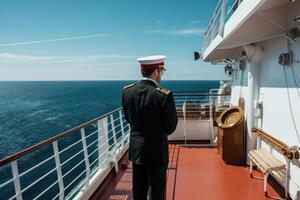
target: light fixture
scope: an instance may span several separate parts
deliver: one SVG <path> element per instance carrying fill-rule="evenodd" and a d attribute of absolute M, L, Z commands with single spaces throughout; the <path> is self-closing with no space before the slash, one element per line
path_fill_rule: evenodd
<path fill-rule="evenodd" d="M 225 73 L 228 77 L 232 77 L 233 73 L 233 69 L 231 65 L 227 65 L 224 67 Z"/>
<path fill-rule="evenodd" d="M 280 65 L 287 66 L 291 64 L 293 60 L 293 56 L 292 52 L 287 52 L 289 53 L 281 53 L 278 58 L 278 62 Z"/>
<path fill-rule="evenodd" d="M 194 52 L 194 59 L 195 61 L 201 58 L 201 53 L 199 52 Z"/>

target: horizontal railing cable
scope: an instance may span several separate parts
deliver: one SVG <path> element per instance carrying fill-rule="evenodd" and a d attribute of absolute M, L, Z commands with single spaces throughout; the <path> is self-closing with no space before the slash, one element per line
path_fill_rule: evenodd
<path fill-rule="evenodd" d="M 65 190 L 67 190 L 75 181 L 85 173 L 86 173 L 86 170 L 83 170 L 77 177 L 66 186 L 65 185 Z"/>
<path fill-rule="evenodd" d="M 51 199 L 53 200 L 57 199 L 57 197 L 61 195 L 61 192 L 60 192 L 53 198 Z"/>
<path fill-rule="evenodd" d="M 36 150 L 46 146 L 52 143 L 53 142 L 63 138 L 67 136 L 72 134 L 77 131 L 80 131 L 80 129 L 88 126 L 95 123 L 100 120 L 120 110 L 121 110 L 121 107 L 110 112 L 92 120 L 78 126 L 59 134 L 40 143 L 27 148 L 16 153 L 1 160 L 0 161 L 0 167 L 12 161 L 16 160 L 21 157 L 35 151 Z"/>
<path fill-rule="evenodd" d="M 58 183 L 60 179 L 57 180 L 53 183 L 47 188 L 37 196 L 32 200 L 35 200 L 42 196 L 43 195 L 51 188 L 56 184 Z"/>
<path fill-rule="evenodd" d="M 25 171 L 18 176 L 21 177 L 25 175 L 38 167 L 45 163 L 54 158 L 54 155 L 48 158 L 36 165 L 26 171 Z M 0 187 L 1 189 L 1 185 Z"/>
<path fill-rule="evenodd" d="M 67 172 L 62 176 L 63 178 L 67 176 L 68 175 L 81 164 L 85 162 L 84 158 L 83 160 L 82 160 L 77 164 L 73 167 Z"/>
<path fill-rule="evenodd" d="M 85 148 L 82 148 L 81 150 L 71 157 L 67 159 L 67 160 L 62 163 L 61 164 L 62 167 L 64 165 L 74 158 L 84 151 Z"/>
<path fill-rule="evenodd" d="M 73 143 L 67 147 L 63 149 L 60 151 L 59 150 L 59 154 L 60 154 L 66 151 L 76 145 L 80 143 L 81 141 L 82 143 L 82 139 L 79 139 L 79 140 L 74 143 Z"/>
<path fill-rule="evenodd" d="M 13 178 L 0 185 L 0 188 L 4 187 L 10 183 L 13 182 L 14 179 Z"/>
<path fill-rule="evenodd" d="M 57 167 L 54 168 L 39 178 L 31 184 L 29 185 L 25 188 L 21 190 L 22 193 L 26 191 L 34 185 L 46 177 L 53 172 L 56 171 Z"/>
<path fill-rule="evenodd" d="M 73 193 L 72 191 L 69 195 L 69 197 L 72 197 L 77 191 L 77 190 L 81 188 L 81 186 L 85 184 L 85 181 L 81 181 L 83 182 L 81 183 L 76 187 L 74 188 Z M 83 171 L 80 175 L 75 178 L 65 189 L 66 189 L 76 181 L 85 171 Z M 98 166 L 102 166 L 104 162 L 107 162 L 105 160 Z M 86 176 L 85 180 L 87 178 Z"/>

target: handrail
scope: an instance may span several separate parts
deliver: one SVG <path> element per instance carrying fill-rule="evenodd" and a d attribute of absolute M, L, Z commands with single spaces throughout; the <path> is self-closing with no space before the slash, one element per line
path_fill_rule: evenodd
<path fill-rule="evenodd" d="M 90 125 L 118 111 L 122 109 L 121 107 L 118 108 L 110 112 L 100 116 L 94 119 L 82 124 L 78 126 L 61 133 L 53 137 L 39 143 L 35 145 L 29 147 L 16 153 L 5 158 L 1 160 L 0 161 L 0 167 L 13 161 L 18 159 L 25 155 L 35 151 L 36 150 L 46 146 L 50 144 L 55 141 L 59 141 L 58 140 L 70 135 L 76 131 L 80 131 L 80 129 Z"/>
<path fill-rule="evenodd" d="M 298 152 L 291 148 L 286 144 L 278 139 L 272 136 L 261 129 L 256 128 L 252 128 L 252 132 L 253 132 L 263 139 L 264 140 L 270 143 L 276 148 L 280 150 L 284 156 L 291 160 L 295 158 L 299 157 Z"/>
<path fill-rule="evenodd" d="M 173 92 L 173 95 L 176 96 L 209 96 L 207 97 L 214 96 L 214 97 L 221 96 L 227 96 L 230 94 L 216 94 L 212 93 L 214 94 L 206 93 L 186 93 L 182 92 L 184 93 Z"/>
<path fill-rule="evenodd" d="M 210 21 L 209 24 L 206 29 L 205 34 L 206 35 L 214 19 L 215 15 L 218 11 L 219 6 L 220 6 L 222 1 L 219 1 L 213 13 L 213 16 Z"/>
<path fill-rule="evenodd" d="M 243 0 L 234 0 L 234 3 L 229 0 L 219 0 L 216 6 L 211 19 L 206 29 L 204 34 L 205 36 L 204 41 L 202 47 L 202 53 L 204 53 L 204 52 L 210 44 L 215 38 L 218 34 L 222 37 L 223 37 L 225 23 L 227 22 L 230 17 L 235 11 L 239 6 Z"/>

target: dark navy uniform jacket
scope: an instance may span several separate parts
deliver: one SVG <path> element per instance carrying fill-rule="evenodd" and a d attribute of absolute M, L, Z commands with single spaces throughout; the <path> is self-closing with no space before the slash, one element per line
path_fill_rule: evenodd
<path fill-rule="evenodd" d="M 123 108 L 126 120 L 130 125 L 131 128 L 129 150 L 129 159 L 136 164 L 158 166 L 163 166 L 167 167 L 168 163 L 168 140 L 167 136 L 176 130 L 177 123 L 177 118 L 176 109 L 172 93 L 168 90 L 162 88 L 158 88 L 155 83 L 149 80 L 141 80 L 138 84 L 134 84 L 124 87 L 122 97 Z"/>

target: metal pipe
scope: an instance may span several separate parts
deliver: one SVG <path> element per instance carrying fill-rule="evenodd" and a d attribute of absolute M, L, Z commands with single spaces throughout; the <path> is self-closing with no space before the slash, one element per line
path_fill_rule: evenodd
<path fill-rule="evenodd" d="M 246 112 L 247 134 L 247 149 L 247 154 L 252 150 L 256 148 L 257 140 L 256 136 L 252 134 L 252 129 L 253 127 L 257 127 L 257 121 L 254 117 L 254 108 L 255 110 L 254 103 L 256 99 L 257 101 L 259 94 L 259 81 L 258 72 L 261 61 L 263 57 L 263 51 L 259 46 L 253 45 L 245 45 L 244 49 L 248 58 L 248 95 L 246 99 L 246 106 L 247 104 Z M 247 163 L 248 165 L 250 161 L 248 157 L 247 156 Z"/>

